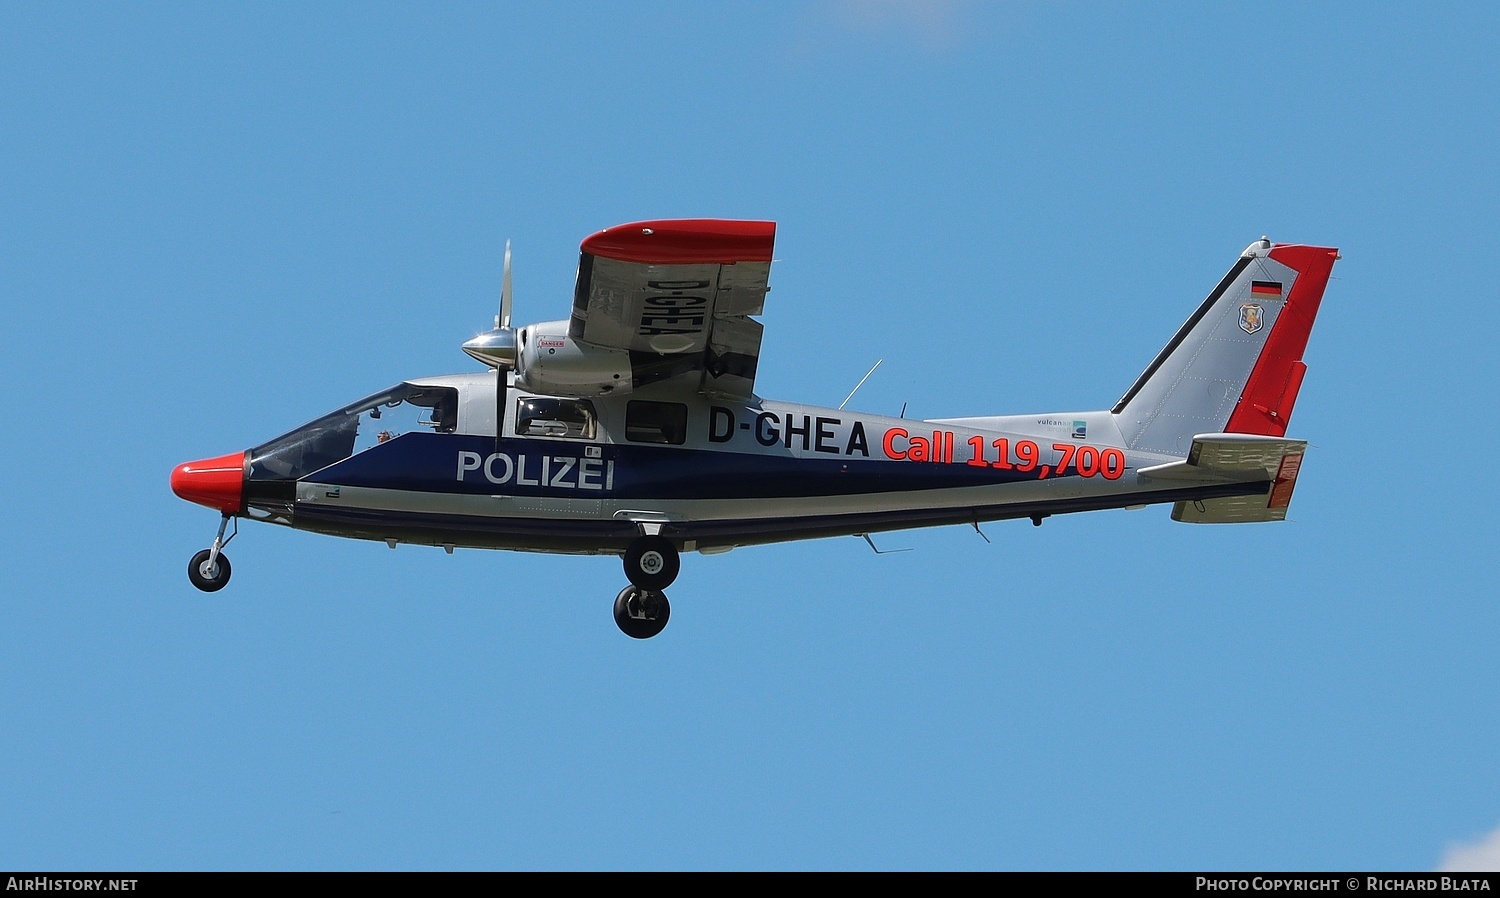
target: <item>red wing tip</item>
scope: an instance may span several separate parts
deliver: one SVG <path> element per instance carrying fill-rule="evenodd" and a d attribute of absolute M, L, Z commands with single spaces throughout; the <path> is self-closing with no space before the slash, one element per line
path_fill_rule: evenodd
<path fill-rule="evenodd" d="M 733 264 L 739 262 L 771 262 L 776 226 L 774 221 L 716 219 L 671 219 L 634 222 L 607 228 L 585 239 L 581 247 L 585 253 L 619 261 L 648 264 Z"/>

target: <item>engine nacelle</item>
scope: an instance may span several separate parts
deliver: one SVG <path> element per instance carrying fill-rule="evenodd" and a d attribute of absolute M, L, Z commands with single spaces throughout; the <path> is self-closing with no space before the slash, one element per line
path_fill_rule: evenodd
<path fill-rule="evenodd" d="M 584 397 L 629 392 L 632 386 L 632 370 L 628 351 L 603 348 L 575 341 L 568 334 L 568 320 L 530 325 L 520 331 L 516 384 L 529 392 L 568 397 Z"/>

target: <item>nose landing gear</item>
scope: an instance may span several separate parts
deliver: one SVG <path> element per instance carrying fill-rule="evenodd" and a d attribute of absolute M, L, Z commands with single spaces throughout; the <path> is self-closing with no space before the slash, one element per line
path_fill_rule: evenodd
<path fill-rule="evenodd" d="M 198 551 L 190 561 L 188 567 L 188 577 L 193 586 L 204 592 L 213 592 L 223 588 L 229 581 L 231 574 L 231 567 L 228 557 L 221 552 L 223 548 L 237 533 L 237 519 L 228 514 L 223 514 L 217 535 L 211 548 Z M 224 534 L 232 518 L 235 522 L 235 529 L 226 540 Z"/>

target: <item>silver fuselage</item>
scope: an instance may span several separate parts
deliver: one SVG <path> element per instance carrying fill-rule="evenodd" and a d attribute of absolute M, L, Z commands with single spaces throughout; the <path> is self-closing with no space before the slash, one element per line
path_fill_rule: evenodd
<path fill-rule="evenodd" d="M 407 381 L 409 390 L 456 399 L 456 419 L 432 413 L 400 433 L 385 429 L 393 416 L 346 411 L 341 420 L 350 454 L 312 471 L 267 472 L 251 454 L 245 511 L 250 517 L 330 534 L 398 543 L 596 554 L 618 554 L 643 530 L 659 532 L 687 551 L 712 552 L 751 544 L 1013 518 L 1265 493 L 1270 485 L 1265 475 L 1235 479 L 1212 475 L 1159 479 L 1145 473 L 1186 455 L 1126 448 L 1116 414 L 1103 411 L 921 421 L 769 400 L 720 401 L 647 387 L 624 396 L 583 399 L 589 420 L 536 420 L 537 410 L 561 402 L 508 386 L 498 438 L 496 376 L 491 372 Z"/>

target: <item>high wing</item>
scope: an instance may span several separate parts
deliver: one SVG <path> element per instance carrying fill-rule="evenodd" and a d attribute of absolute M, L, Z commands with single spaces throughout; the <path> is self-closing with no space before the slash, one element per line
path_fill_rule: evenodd
<path fill-rule="evenodd" d="M 708 219 L 638 221 L 609 228 L 584 239 L 568 333 L 574 341 L 628 352 L 636 386 L 668 380 L 680 381 L 684 387 L 714 398 L 745 399 L 752 397 L 763 326 L 749 316 L 761 314 L 768 283 L 775 233 L 775 222 Z"/>

